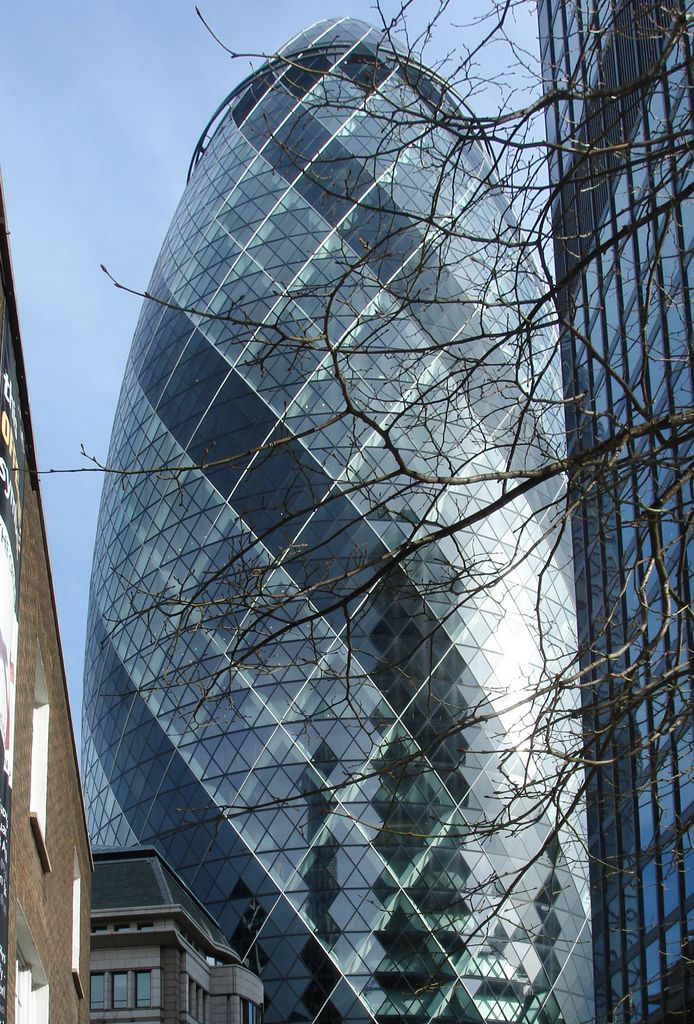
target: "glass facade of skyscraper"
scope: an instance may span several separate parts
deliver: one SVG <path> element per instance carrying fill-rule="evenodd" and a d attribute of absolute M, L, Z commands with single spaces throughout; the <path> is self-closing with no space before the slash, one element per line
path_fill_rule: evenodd
<path fill-rule="evenodd" d="M 155 844 L 211 913 L 242 957 L 261 972 L 268 1001 L 266 1021 L 523 1022 L 580 1024 L 590 1017 L 591 984 L 586 880 L 580 850 L 581 814 L 561 828 L 566 805 L 544 782 L 558 767 L 527 749 L 534 692 L 558 672 L 574 642 L 572 582 L 565 542 L 552 518 L 561 481 L 505 498 L 495 472 L 534 464 L 562 446 L 563 422 L 527 407 L 528 386 L 550 400 L 561 390 L 550 339 L 535 338 L 530 359 L 518 350 L 519 307 L 536 296 L 533 267 L 518 267 L 517 231 L 481 146 L 454 138 L 445 124 L 460 109 L 438 80 L 365 24 L 345 19 L 313 26 L 240 85 L 221 106 L 196 149 L 187 186 L 163 246 L 133 342 L 114 425 L 109 464 L 125 472 L 105 479 L 93 569 L 84 698 L 83 767 L 92 838 L 97 845 Z M 441 482 L 458 473 L 479 478 L 466 488 Z"/>
<path fill-rule="evenodd" d="M 568 395 L 585 397 L 569 407 L 570 443 L 585 448 L 626 431 L 633 433 L 620 454 L 586 486 L 587 474 L 576 482 L 584 497 L 574 525 L 579 629 L 587 681 L 592 683 L 586 721 L 594 736 L 591 758 L 601 766 L 590 773 L 589 824 L 598 1021 L 694 1021 L 691 936 L 694 911 L 694 860 L 690 841 L 694 804 L 692 708 L 691 428 L 677 419 L 692 409 L 692 258 L 694 243 L 692 200 L 692 69 L 690 0 L 604 2 L 600 0 L 546 0 L 538 6 L 545 85 L 565 92 L 548 114 L 553 186 L 558 192 L 555 216 L 557 279 L 563 282 L 564 350 Z"/>

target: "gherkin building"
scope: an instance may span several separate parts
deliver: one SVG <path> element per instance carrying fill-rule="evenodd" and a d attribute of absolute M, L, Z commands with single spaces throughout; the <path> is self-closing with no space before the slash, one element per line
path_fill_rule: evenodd
<path fill-rule="evenodd" d="M 154 844 L 202 902 L 266 987 L 266 1022 L 529 1022 L 578 1024 L 590 1018 L 590 956 L 579 783 L 561 775 L 575 711 L 569 689 L 547 697 L 575 644 L 570 561 L 560 522 L 563 483 L 552 476 L 513 490 L 512 482 L 561 452 L 563 428 L 552 336 L 524 332 L 525 311 L 538 302 L 534 264 L 520 256 L 520 233 L 492 169 L 493 152 L 467 129 L 476 122 L 460 98 L 387 35 L 353 19 L 321 22 L 293 39 L 227 96 L 204 131 L 142 307 L 115 417 L 92 571 L 83 715 L 83 771 L 92 840 L 98 846 Z M 539 722 L 551 756 L 528 738 Z"/>

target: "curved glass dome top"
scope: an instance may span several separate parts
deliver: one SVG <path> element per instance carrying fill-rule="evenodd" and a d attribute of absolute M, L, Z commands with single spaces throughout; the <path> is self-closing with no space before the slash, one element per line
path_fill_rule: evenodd
<path fill-rule="evenodd" d="M 344 18 L 322 20 L 297 35 L 280 48 L 277 55 L 266 62 L 243 81 L 223 100 L 208 122 L 195 148 L 189 170 L 189 176 L 230 106 L 234 107 L 237 124 L 247 115 L 250 109 L 270 87 L 309 90 L 324 74 L 345 75 L 365 88 L 376 88 L 389 72 L 397 69 L 431 110 L 455 115 L 465 106 L 464 102 L 443 79 L 423 65 L 390 34 L 357 19 Z"/>
<path fill-rule="evenodd" d="M 372 45 L 382 45 L 387 37 L 383 31 L 359 19 L 345 17 L 320 20 L 299 33 L 286 42 L 278 51 L 280 55 L 287 57 L 300 53 L 305 50 L 334 45 L 342 49 L 367 41 Z"/>
<path fill-rule="evenodd" d="M 565 548 L 552 517 L 559 484 L 530 489 L 504 502 L 496 472 L 537 465 L 561 443 L 561 419 L 528 408 L 529 377 L 550 397 L 557 380 L 550 339 L 535 338 L 528 353 L 520 329 L 525 305 L 538 300 L 532 267 L 519 266 L 516 229 L 480 145 L 459 145 L 431 116 L 431 103 L 403 65 L 370 60 L 359 23 L 338 21 L 301 39 L 302 61 L 259 71 L 226 103 L 197 159 L 157 261 L 132 345 L 114 424 L 108 463 L 125 472 L 105 480 L 93 567 L 85 674 L 83 764 L 91 835 L 96 845 L 153 843 L 215 917 L 233 945 L 264 976 L 268 1021 L 577 1023 L 589 1018 L 590 954 L 577 812 L 566 831 L 555 827 L 567 807 L 559 794 L 542 813 L 558 770 L 556 759 L 527 754 L 528 718 L 546 713 L 531 698 L 562 668 L 573 640 L 573 611 Z M 343 73 L 319 75 L 327 35 Z"/>

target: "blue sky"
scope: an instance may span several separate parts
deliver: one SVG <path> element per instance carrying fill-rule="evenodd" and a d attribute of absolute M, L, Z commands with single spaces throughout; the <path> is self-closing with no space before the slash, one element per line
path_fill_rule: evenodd
<path fill-rule="evenodd" d="M 103 262 L 120 281 L 143 290 L 181 192 L 192 150 L 212 111 L 251 67 L 249 59 L 233 61 L 208 34 L 195 14 L 194 0 L 61 0 L 33 0 L 5 6 L 0 44 L 0 165 L 4 181 L 19 310 L 39 462 L 42 469 L 86 467 L 80 448 L 105 461 L 115 404 L 140 302 L 113 287 L 99 267 Z M 98 473 L 44 475 L 42 486 L 75 728 L 78 736 L 89 576 L 101 483 Z M 197 0 L 206 18 L 231 50 L 270 53 L 295 32 L 320 18 L 347 14 L 377 22 L 372 0 L 344 0 L 336 5 L 311 0 Z M 515 29 L 530 47 L 534 47 L 534 2 L 523 0 Z M 433 43 L 432 56 L 473 39 L 471 29 L 448 29 Z M 488 7 L 491 0 L 454 0 L 451 9 L 461 21 Z M 410 23 L 418 30 L 436 4 L 428 0 L 415 0 Z M 492 54 L 489 74 L 502 67 Z M 386 2 L 389 12 L 400 5 Z"/>

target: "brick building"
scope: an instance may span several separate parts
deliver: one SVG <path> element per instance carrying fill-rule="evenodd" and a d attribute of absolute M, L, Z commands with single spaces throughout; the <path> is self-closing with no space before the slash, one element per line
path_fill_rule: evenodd
<path fill-rule="evenodd" d="M 86 1024 L 90 1016 L 86 991 L 89 968 L 89 903 L 92 866 L 68 699 L 30 417 L 8 243 L 4 199 L 0 183 L 0 322 L 2 326 L 0 453 L 0 721 L 4 765 L 0 821 L 0 1024 L 46 1024 L 49 1020 L 63 1024 Z"/>

